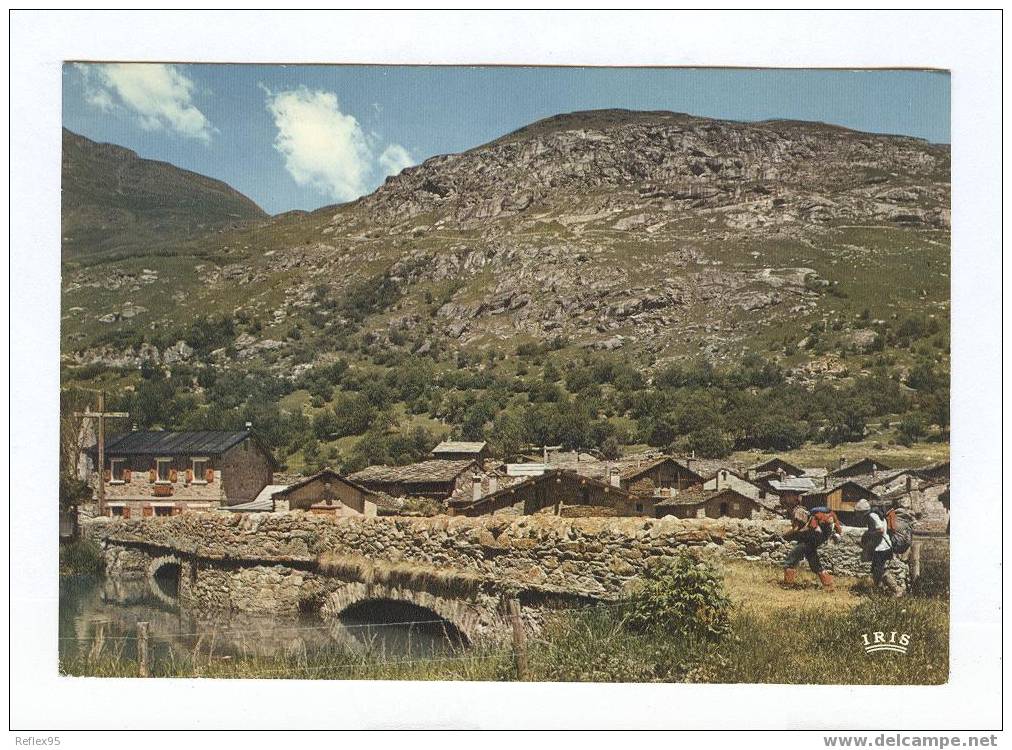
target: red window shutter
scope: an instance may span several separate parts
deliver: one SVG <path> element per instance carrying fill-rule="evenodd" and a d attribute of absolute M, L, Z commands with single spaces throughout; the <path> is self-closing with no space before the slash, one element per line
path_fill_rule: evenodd
<path fill-rule="evenodd" d="M 182 514 L 183 510 L 183 508 L 181 505 L 177 505 L 172 508 L 172 515 L 177 515 Z"/>
<path fill-rule="evenodd" d="M 150 517 L 154 515 L 154 509 L 151 505 L 147 505 L 142 508 L 142 517 Z"/>
<path fill-rule="evenodd" d="M 129 519 L 131 515 L 131 511 L 130 507 L 124 505 L 122 513 L 122 517 L 125 519 Z"/>
<path fill-rule="evenodd" d="M 178 473 L 176 469 L 171 469 L 169 473 L 169 481 L 173 483 L 177 481 L 178 477 Z"/>
<path fill-rule="evenodd" d="M 192 469 L 187 469 L 186 472 L 186 480 L 185 480 L 187 484 L 191 483 L 193 481 L 194 477 Z"/>
<path fill-rule="evenodd" d="M 212 483 L 214 479 L 214 470 L 210 468 L 205 470 L 205 481 L 208 483 Z"/>
<path fill-rule="evenodd" d="M 103 472 L 105 482 L 106 481 L 110 481 L 111 479 L 111 470 L 107 469 Z"/>
<path fill-rule="evenodd" d="M 123 472 L 123 481 L 128 482 L 132 481 L 132 471 L 129 469 L 125 469 Z"/>
<path fill-rule="evenodd" d="M 157 478 L 157 472 L 155 468 L 149 469 L 148 478 L 149 483 L 155 483 Z"/>

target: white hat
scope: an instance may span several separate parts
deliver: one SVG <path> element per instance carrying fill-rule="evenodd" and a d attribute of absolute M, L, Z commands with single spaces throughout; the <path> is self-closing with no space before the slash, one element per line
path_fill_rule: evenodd
<path fill-rule="evenodd" d="M 867 499 L 861 499 L 855 504 L 854 509 L 857 512 L 865 512 L 871 510 L 870 504 Z"/>

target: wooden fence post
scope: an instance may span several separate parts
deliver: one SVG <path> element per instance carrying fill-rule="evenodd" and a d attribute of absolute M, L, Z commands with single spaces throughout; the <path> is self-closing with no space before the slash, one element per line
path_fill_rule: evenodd
<path fill-rule="evenodd" d="M 105 633 L 105 628 L 106 622 L 101 620 L 96 623 L 95 635 L 89 655 L 90 660 L 96 660 L 100 655 L 104 647 Z"/>
<path fill-rule="evenodd" d="M 915 541 L 911 544 L 909 565 L 910 569 L 909 575 L 911 583 L 915 581 L 920 577 L 921 571 L 921 541 Z"/>
<path fill-rule="evenodd" d="M 138 676 L 144 678 L 149 677 L 149 651 L 148 646 L 149 622 L 137 622 L 137 643 L 138 665 Z"/>
<path fill-rule="evenodd" d="M 513 597 L 508 600 L 508 611 L 511 624 L 514 655 L 518 680 L 523 681 L 527 680 L 529 675 L 526 642 L 526 635 L 521 617 L 520 603 L 518 598 Z"/>

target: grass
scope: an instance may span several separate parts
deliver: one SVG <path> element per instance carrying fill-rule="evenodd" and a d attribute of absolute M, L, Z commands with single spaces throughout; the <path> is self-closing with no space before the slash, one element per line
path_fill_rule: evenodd
<path fill-rule="evenodd" d="M 891 466 L 900 467 L 914 467 L 936 462 L 949 460 L 949 444 L 945 442 L 917 442 L 908 447 L 898 444 L 887 444 L 881 435 L 871 435 L 863 441 L 832 446 L 825 444 L 807 444 L 795 450 L 772 453 L 759 453 L 754 451 L 738 452 L 732 457 L 746 465 L 751 465 L 776 456 L 805 467 L 837 467 L 840 456 L 847 456 L 848 462 L 866 456 L 873 456 Z"/>
<path fill-rule="evenodd" d="M 803 571 L 798 589 L 780 588 L 780 567 L 742 563 L 728 563 L 723 568 L 725 589 L 733 604 L 730 634 L 721 642 L 698 642 L 630 630 L 624 623 L 623 605 L 604 605 L 550 613 L 540 633 L 529 640 L 529 680 L 539 681 L 764 683 L 793 684 L 942 684 L 948 679 L 948 597 L 923 595 L 894 599 L 866 593 L 857 579 L 838 578 L 836 592 L 823 592 L 809 573 Z M 354 653 L 336 645 L 313 651 L 283 655 L 251 653 L 229 658 L 201 652 L 171 651 L 153 660 L 151 674 L 157 677 L 233 678 L 444 680 L 512 681 L 517 677 L 510 645 L 480 644 L 464 651 L 433 652 L 429 655 L 387 659 L 381 648 Z M 136 677 L 137 665 L 120 641 L 93 658 L 85 654 L 64 655 L 60 663 L 61 674 L 106 677 Z M 909 653 L 867 653 L 863 650 L 862 633 L 893 632 L 910 634 Z M 365 572 L 367 562 L 335 559 L 327 564 L 355 566 Z M 427 571 L 396 571 L 417 576 Z"/>

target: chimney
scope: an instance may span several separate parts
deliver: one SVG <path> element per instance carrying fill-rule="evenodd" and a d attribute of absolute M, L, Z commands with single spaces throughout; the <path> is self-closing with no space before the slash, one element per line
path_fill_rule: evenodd
<path fill-rule="evenodd" d="M 878 468 L 876 463 L 872 463 L 872 477 L 876 477 L 878 472 Z"/>
<path fill-rule="evenodd" d="M 846 463 L 846 459 L 845 455 L 841 455 L 839 458 L 838 463 L 838 469 L 841 469 L 845 467 Z"/>
<path fill-rule="evenodd" d="M 245 424 L 245 429 L 247 430 L 251 430 L 254 424 L 250 421 L 246 421 Z"/>
<path fill-rule="evenodd" d="M 617 468 L 612 468 L 609 475 L 610 485 L 614 487 L 621 487 L 621 475 Z"/>
<path fill-rule="evenodd" d="M 493 474 L 489 476 L 489 494 L 495 493 L 498 489 L 498 476 Z"/>
<path fill-rule="evenodd" d="M 779 467 L 777 473 L 780 481 L 784 480 L 786 476 L 786 471 L 782 468 L 784 467 Z"/>
<path fill-rule="evenodd" d="M 912 491 L 912 477 L 908 475 L 906 478 L 906 491 L 908 492 Z"/>
<path fill-rule="evenodd" d="M 726 484 L 727 476 L 727 469 L 722 469 L 717 473 L 716 482 L 716 489 L 719 490 L 723 489 Z"/>
<path fill-rule="evenodd" d="M 828 489 L 828 474 L 823 476 L 823 483 L 824 489 Z"/>
<path fill-rule="evenodd" d="M 482 481 L 479 474 L 475 473 L 472 478 L 472 500 L 476 501 L 480 499 L 482 495 Z"/>

